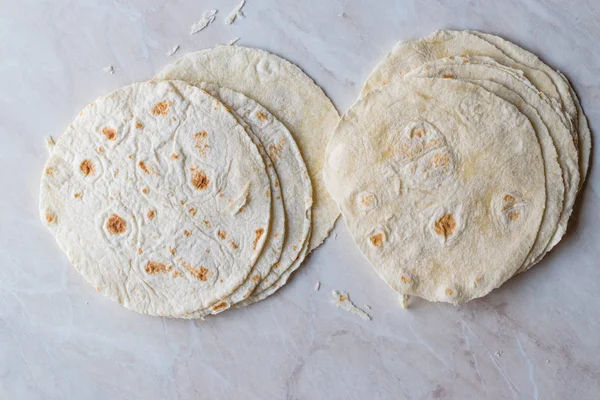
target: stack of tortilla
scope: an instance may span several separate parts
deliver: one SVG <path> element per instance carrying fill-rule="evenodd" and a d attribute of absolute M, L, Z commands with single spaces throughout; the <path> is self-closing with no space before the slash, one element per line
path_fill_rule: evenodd
<path fill-rule="evenodd" d="M 497 36 L 471 31 L 438 31 L 422 39 L 400 42 L 369 76 L 359 100 L 348 110 L 335 130 L 328 145 L 324 173 L 326 185 L 339 206 L 354 239 L 383 280 L 402 295 L 414 295 L 428 300 L 458 304 L 486 295 L 516 274 L 528 270 L 563 238 L 577 196 L 587 173 L 591 146 L 590 130 L 576 95 L 568 80 L 529 52 Z"/>
<path fill-rule="evenodd" d="M 295 65 L 262 50 L 231 46 L 222 46 L 186 55 L 165 69 L 152 81 L 132 84 L 100 98 L 84 109 L 55 144 L 51 139 L 50 155 L 41 178 L 40 215 L 76 268 L 99 292 L 132 310 L 145 314 L 184 318 L 199 318 L 237 306 L 244 306 L 266 298 L 284 285 L 309 252 L 321 244 L 331 229 L 339 212 L 324 186 L 322 175 L 325 157 L 324 146 L 340 117 L 324 92 Z"/>

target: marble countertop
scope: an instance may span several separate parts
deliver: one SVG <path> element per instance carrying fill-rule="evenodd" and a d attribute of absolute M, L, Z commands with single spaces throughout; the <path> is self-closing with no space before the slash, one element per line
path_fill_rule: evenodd
<path fill-rule="evenodd" d="M 369 72 L 397 40 L 423 36 L 438 28 L 477 29 L 497 33 L 534 51 L 569 77 L 578 92 L 597 139 L 600 126 L 600 4 L 595 0 L 522 0 L 490 1 L 248 0 L 244 18 L 229 26 L 223 22 L 238 0 L 19 0 L 0 0 L 0 188 L 0 399 L 513 399 L 598 399 L 600 386 L 600 173 L 594 162 L 565 240 L 534 269 L 516 278 L 488 296 L 459 307 L 415 301 L 409 310 L 402 310 L 395 294 L 382 282 L 358 251 L 341 220 L 326 243 L 311 255 L 285 288 L 268 300 L 242 310 L 234 310 L 203 321 L 170 320 L 137 315 L 98 295 L 70 264 L 38 217 L 38 182 L 47 155 L 43 137 L 60 134 L 79 110 L 97 97 L 133 81 L 146 80 L 179 55 L 241 37 L 239 44 L 264 48 L 294 61 L 322 86 L 342 113 L 354 100 Z M 356 305 L 370 304 L 373 321 L 367 322 L 330 304 L 332 288 L 348 291 Z M 215 22 L 197 35 L 189 36 L 189 29 L 207 7 L 220 9 Z M 181 46 L 178 54 L 170 58 L 166 53 L 175 45 Z M 316 280 L 322 282 L 320 291 L 313 290 Z M 113 64 L 114 75 L 102 70 Z"/>

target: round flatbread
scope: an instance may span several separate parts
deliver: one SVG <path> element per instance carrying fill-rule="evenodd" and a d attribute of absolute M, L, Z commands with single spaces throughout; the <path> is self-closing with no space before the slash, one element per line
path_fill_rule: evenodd
<path fill-rule="evenodd" d="M 56 144 L 45 168 L 41 183 L 40 202 L 41 216 L 71 261 L 93 287 L 108 297 L 135 311 L 146 314 L 175 317 L 187 317 L 210 306 L 218 310 L 221 306 L 217 301 L 231 294 L 244 282 L 260 255 L 269 234 L 271 207 L 270 183 L 259 151 L 245 131 L 222 103 L 201 90 L 185 83 L 164 81 L 138 83 L 125 87 L 99 99 L 83 110 Z"/>
<path fill-rule="evenodd" d="M 442 301 L 457 304 L 485 295 L 511 277 L 524 262 L 536 238 L 544 212 L 545 198 L 544 164 L 535 132 L 529 121 L 512 105 L 478 86 L 451 79 L 418 78 L 399 80 L 360 99 L 346 114 L 336 129 L 327 150 L 325 181 L 341 209 L 346 223 L 354 239 L 381 277 L 399 293 L 419 296 L 431 301 Z"/>
<path fill-rule="evenodd" d="M 243 124 L 247 124 L 262 147 L 266 149 L 265 159 L 268 171 L 277 175 L 278 179 L 277 188 L 272 188 L 273 200 L 283 204 L 286 225 L 285 234 L 277 229 L 272 229 L 274 235 L 281 246 L 278 259 L 273 261 L 267 268 L 256 268 L 261 279 L 250 278 L 250 282 L 238 289 L 239 296 L 232 297 L 228 302 L 229 306 L 244 301 L 244 306 L 265 298 L 273 292 L 263 292 L 283 275 L 296 269 L 303 257 L 300 250 L 308 241 L 311 221 L 312 189 L 307 170 L 299 150 L 288 130 L 269 112 L 257 102 L 238 92 L 212 84 L 201 84 L 202 88 L 227 105 Z M 266 262 L 262 256 L 257 264 Z"/>
<path fill-rule="evenodd" d="M 497 36 L 485 33 L 473 31 L 468 32 L 477 36 L 495 46 L 513 60 L 523 65 L 543 72 L 548 75 L 556 87 L 566 111 L 574 123 L 578 136 L 578 149 L 580 161 L 580 189 L 585 180 L 589 166 L 591 151 L 591 133 L 586 116 L 583 111 L 578 98 L 573 88 L 565 76 L 544 63 L 535 55 L 511 42 Z"/>
<path fill-rule="evenodd" d="M 556 111 L 518 71 L 503 66 L 486 57 L 455 57 L 451 59 L 441 59 L 424 64 L 406 74 L 405 78 L 418 77 L 441 77 L 464 80 L 480 85 L 517 107 L 533 124 L 540 142 L 545 165 L 547 200 L 546 209 L 538 237 L 529 257 L 522 268 L 524 270 L 535 263 L 561 239 L 565 232 L 569 218 L 573 208 L 579 186 L 577 154 L 568 129 L 562 122 Z"/>
<path fill-rule="evenodd" d="M 319 246 L 329 234 L 339 214 L 339 210 L 323 184 L 322 173 L 325 155 L 325 145 L 339 120 L 339 114 L 326 94 L 299 68 L 286 60 L 263 50 L 236 46 L 219 46 L 212 49 L 187 54 L 158 73 L 155 79 L 179 79 L 195 85 L 203 83 L 212 83 L 241 93 L 254 100 L 270 111 L 272 115 L 289 129 L 298 146 L 306 164 L 313 185 L 312 231 L 309 252 Z"/>
<path fill-rule="evenodd" d="M 545 96 L 540 94 L 534 86 L 519 71 L 501 65 L 487 57 L 465 57 L 461 56 L 430 61 L 407 73 L 405 77 L 445 77 L 466 80 L 486 87 L 485 81 L 491 81 L 509 88 L 517 94 L 520 99 L 510 98 L 501 97 L 522 109 L 518 104 L 525 103 L 534 107 L 544 127 L 534 121 L 536 116 L 529 112 L 523 112 L 530 120 L 536 129 L 542 148 L 542 154 L 545 159 L 545 165 L 547 189 L 547 206 L 538 238 L 530 256 L 519 272 L 525 271 L 537 262 L 561 240 L 567 229 L 568 222 L 574 207 L 580 182 L 578 166 L 577 150 L 573 142 L 570 131 L 564 123 L 560 113 L 553 107 Z M 558 177 L 554 167 L 547 165 L 554 156 L 549 154 L 556 151 L 562 174 L 561 182 L 556 181 Z M 562 207 L 557 204 L 560 186 L 564 186 Z M 551 139 L 554 150 L 549 147 L 548 139 Z"/>

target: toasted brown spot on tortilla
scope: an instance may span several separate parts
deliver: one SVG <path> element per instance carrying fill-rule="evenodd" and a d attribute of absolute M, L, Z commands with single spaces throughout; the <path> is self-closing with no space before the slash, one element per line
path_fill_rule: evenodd
<path fill-rule="evenodd" d="M 50 214 L 47 213 L 45 216 L 46 220 L 48 223 L 52 223 L 54 221 L 54 217 Z"/>
<path fill-rule="evenodd" d="M 225 301 L 223 301 L 213 306 L 213 310 L 216 311 L 217 311 L 226 307 L 227 307 L 228 303 Z"/>
<path fill-rule="evenodd" d="M 201 190 L 206 190 L 210 183 L 210 181 L 208 178 L 204 173 L 199 171 L 195 171 L 192 177 L 192 184 L 196 189 Z"/>
<path fill-rule="evenodd" d="M 156 104 L 155 104 L 151 111 L 154 115 L 159 115 L 164 116 L 168 114 L 170 110 L 172 103 L 171 101 L 162 101 Z"/>
<path fill-rule="evenodd" d="M 127 157 L 130 159 L 134 158 L 133 157 L 133 154 L 131 154 Z"/>
<path fill-rule="evenodd" d="M 45 173 L 50 176 L 54 176 L 54 169 L 50 167 L 49 167 L 45 169 Z"/>
<path fill-rule="evenodd" d="M 258 282 L 256 281 L 260 280 L 260 276 L 259 275 L 255 275 L 251 278 L 253 282 Z"/>
<path fill-rule="evenodd" d="M 273 267 L 276 269 L 280 267 L 280 262 L 278 262 L 274 264 Z"/>
<path fill-rule="evenodd" d="M 180 277 L 184 275 L 179 271 L 174 271 L 173 273 L 173 277 Z"/>
<path fill-rule="evenodd" d="M 173 247 L 169 247 L 169 250 L 171 254 L 172 255 L 174 256 L 176 252 L 176 249 L 172 248 Z"/>
<path fill-rule="evenodd" d="M 235 250 L 237 250 L 239 248 L 238 244 L 232 241 L 231 242 L 231 247 Z"/>
<path fill-rule="evenodd" d="M 383 233 L 379 233 L 370 237 L 370 240 L 372 244 L 376 247 L 380 247 L 383 243 L 384 235 Z"/>
<path fill-rule="evenodd" d="M 455 293 L 454 292 L 451 288 L 447 288 L 445 291 L 445 293 L 447 296 L 451 296 Z"/>
<path fill-rule="evenodd" d="M 520 216 L 520 211 L 518 210 L 514 210 L 509 213 L 509 217 L 512 221 L 516 221 Z"/>
<path fill-rule="evenodd" d="M 148 188 L 143 188 L 142 191 L 145 195 L 146 194 L 148 193 Z"/>
<path fill-rule="evenodd" d="M 191 215 L 196 216 L 197 212 L 197 210 L 195 208 L 191 207 L 192 208 L 188 208 L 190 209 L 188 210 L 190 214 L 193 214 Z"/>
<path fill-rule="evenodd" d="M 515 199 L 512 195 L 508 194 L 507 193 L 504 197 L 504 201 L 507 202 L 514 202 L 515 200 Z"/>
<path fill-rule="evenodd" d="M 296 245 L 293 245 L 292 247 L 295 252 L 298 248 Z"/>
<path fill-rule="evenodd" d="M 264 113 L 259 111 L 259 112 L 256 113 L 256 116 L 259 120 L 264 121 L 268 119 L 267 115 Z"/>
<path fill-rule="evenodd" d="M 338 298 L 339 303 L 340 302 L 343 302 L 349 299 L 348 298 L 346 295 L 344 295 L 340 294 Z"/>
<path fill-rule="evenodd" d="M 140 121 L 136 121 L 135 127 L 138 129 L 140 129 L 144 128 L 144 124 Z"/>
<path fill-rule="evenodd" d="M 436 221 L 434 225 L 434 229 L 435 233 L 446 238 L 453 234 L 456 228 L 456 222 L 454 218 L 451 214 L 445 214 Z"/>
<path fill-rule="evenodd" d="M 203 221 L 204 225 L 208 228 L 211 228 L 212 226 L 213 225 L 209 222 L 211 221 L 205 220 Z"/>
<path fill-rule="evenodd" d="M 189 230 L 184 230 L 184 236 L 188 237 L 192 234 L 191 233 Z"/>
<path fill-rule="evenodd" d="M 155 210 L 150 210 L 147 214 L 147 218 L 149 219 L 153 219 L 155 216 Z"/>
<path fill-rule="evenodd" d="M 255 232 L 255 238 L 254 242 L 253 249 L 256 250 L 257 245 L 260 239 L 264 233 L 264 229 L 262 228 L 258 228 Z"/>
<path fill-rule="evenodd" d="M 104 152 L 104 148 L 101 146 L 99 146 L 97 150 L 97 151 L 101 153 Z"/>
<path fill-rule="evenodd" d="M 208 132 L 204 131 L 199 131 L 201 132 L 197 132 L 194 136 L 197 140 L 204 139 L 208 137 Z"/>
<path fill-rule="evenodd" d="M 115 129 L 110 127 L 104 127 L 101 129 L 101 133 L 106 137 L 106 139 L 113 141 L 116 139 L 116 135 L 117 133 Z"/>
<path fill-rule="evenodd" d="M 226 232 L 219 230 L 218 229 L 217 234 L 219 238 L 224 240 L 227 236 Z"/>
<path fill-rule="evenodd" d="M 408 277 L 404 275 L 401 275 L 400 279 L 402 283 L 406 284 L 410 284 L 411 283 L 411 279 Z"/>
<path fill-rule="evenodd" d="M 166 264 L 151 260 L 146 263 L 145 270 L 146 273 L 155 275 L 156 274 L 162 274 L 166 273 L 167 269 Z"/>
<path fill-rule="evenodd" d="M 184 261 L 183 264 L 186 269 L 191 275 L 197 279 L 202 281 L 206 281 L 207 280 L 210 273 L 209 269 L 203 266 L 195 267 L 192 266 L 188 263 Z"/>
<path fill-rule="evenodd" d="M 276 145 L 271 143 L 268 147 L 268 152 L 270 159 L 274 162 L 278 161 L 280 158 L 283 150 L 283 146 L 281 142 Z"/>
<path fill-rule="evenodd" d="M 138 254 L 142 255 L 140 254 L 142 254 L 142 249 L 140 248 L 138 248 L 138 252 L 137 250 Z"/>
<path fill-rule="evenodd" d="M 144 161 L 139 161 L 138 165 L 146 174 L 150 174 L 150 171 Z"/>
<path fill-rule="evenodd" d="M 80 198 L 82 195 L 82 193 L 80 192 L 78 192 L 74 194 L 75 199 L 76 198 Z"/>
<path fill-rule="evenodd" d="M 450 79 L 454 79 L 457 77 L 454 74 L 450 73 L 446 73 L 442 75 L 443 78 Z"/>
<path fill-rule="evenodd" d="M 126 224 L 125 220 L 118 215 L 116 214 L 112 214 L 108 219 L 106 223 L 106 227 L 109 232 L 114 235 L 123 234 L 126 230 Z"/>
<path fill-rule="evenodd" d="M 421 126 L 418 126 L 414 128 L 412 132 L 412 135 L 417 137 L 420 138 L 426 134 L 427 132 L 425 128 Z"/>
<path fill-rule="evenodd" d="M 180 204 L 183 205 L 185 204 L 185 201 L 184 200 L 180 200 Z"/>
<path fill-rule="evenodd" d="M 436 153 L 430 162 L 433 167 L 445 166 L 449 164 L 450 162 L 450 155 L 446 152 L 439 152 L 441 153 Z"/>
<path fill-rule="evenodd" d="M 95 171 L 95 167 L 91 161 L 86 159 L 80 165 L 80 169 L 81 171 L 85 176 L 94 175 Z"/>

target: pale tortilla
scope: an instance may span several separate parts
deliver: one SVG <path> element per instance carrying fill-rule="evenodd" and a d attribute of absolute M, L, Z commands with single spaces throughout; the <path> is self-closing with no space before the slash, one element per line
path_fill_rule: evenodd
<path fill-rule="evenodd" d="M 550 105 L 533 87 L 525 78 L 519 77 L 518 71 L 503 67 L 486 57 L 456 57 L 452 59 L 442 59 L 426 63 L 406 74 L 406 78 L 417 77 L 441 77 L 464 80 L 480 85 L 513 104 L 532 122 L 540 141 L 545 167 L 547 195 L 547 205 L 538 237 L 529 257 L 521 269 L 526 269 L 553 247 L 565 233 L 569 217 L 572 211 L 579 186 L 577 152 L 571 139 L 570 132 Z M 513 93 L 508 93 L 509 88 Z M 533 106 L 533 110 L 527 109 Z"/>
<path fill-rule="evenodd" d="M 55 145 L 42 177 L 40 199 L 41 216 L 71 261 L 91 285 L 106 296 L 135 311 L 145 314 L 185 318 L 212 305 L 216 311 L 223 305 L 215 302 L 229 295 L 244 282 L 260 255 L 269 233 L 271 210 L 270 184 L 263 161 L 254 143 L 223 104 L 199 89 L 181 82 L 144 82 L 127 86 L 99 99 L 83 110 Z"/>
<path fill-rule="evenodd" d="M 545 198 L 544 164 L 535 132 L 530 122 L 512 105 L 478 86 L 450 79 L 419 78 L 399 80 L 360 99 L 346 114 L 336 129 L 327 150 L 325 180 L 331 193 L 339 204 L 346 223 L 355 241 L 381 277 L 399 293 L 420 296 L 431 301 L 442 301 L 457 304 L 485 295 L 511 277 L 525 261 L 535 241 L 544 212 Z"/>
<path fill-rule="evenodd" d="M 546 73 L 554 83 L 558 90 L 566 111 L 574 122 L 575 128 L 578 134 L 578 149 L 580 161 L 580 189 L 585 180 L 589 166 L 592 145 L 591 134 L 587 119 L 583 111 L 578 98 L 572 86 L 564 75 L 541 61 L 538 57 L 513 43 L 497 36 L 485 33 L 473 31 L 468 32 L 479 37 L 494 45 L 512 59 L 521 64 Z"/>
<path fill-rule="evenodd" d="M 313 185 L 312 231 L 309 252 L 319 246 L 329 234 L 339 214 L 339 210 L 323 184 L 322 175 L 326 147 L 331 133 L 339 121 L 339 114 L 326 94 L 303 72 L 295 65 L 277 56 L 263 50 L 236 46 L 219 46 L 211 49 L 187 54 L 158 73 L 155 79 L 179 79 L 195 85 L 203 83 L 212 83 L 239 92 L 256 101 L 268 110 L 289 129 L 298 146 L 306 164 Z"/>
<path fill-rule="evenodd" d="M 292 272 L 297 269 L 304 257 L 301 251 L 309 239 L 311 221 L 312 189 L 307 170 L 299 150 L 290 133 L 269 111 L 253 100 L 238 92 L 212 84 L 201 84 L 202 88 L 223 102 L 241 119 L 250 127 L 267 152 L 266 157 L 267 170 L 277 174 L 279 187 L 273 190 L 273 199 L 283 203 L 286 227 L 285 232 L 278 239 L 283 240 L 280 257 L 260 272 L 260 279 L 238 291 L 243 296 L 230 299 L 229 306 L 243 301 L 246 305 L 268 297 L 274 290 L 266 291 L 282 276 Z"/>

